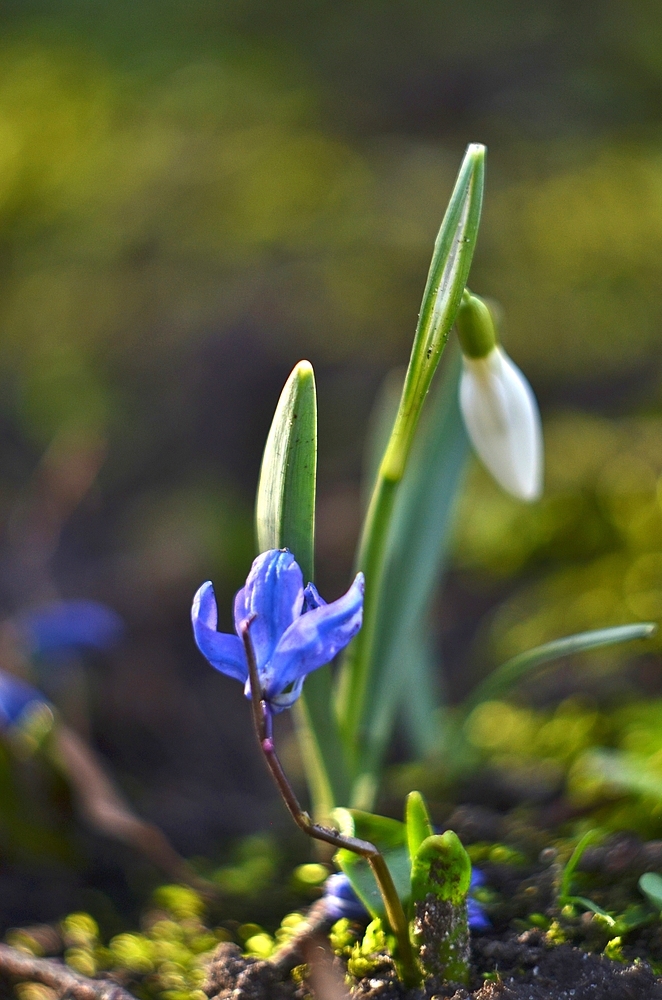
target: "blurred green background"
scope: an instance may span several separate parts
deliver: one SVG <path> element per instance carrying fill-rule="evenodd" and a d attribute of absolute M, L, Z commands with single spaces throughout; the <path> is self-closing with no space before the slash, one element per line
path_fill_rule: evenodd
<path fill-rule="evenodd" d="M 450 698 L 459 698 L 488 667 L 527 647 L 578 630 L 661 616 L 662 596 L 662 9 L 652 2 L 432 0 L 385 4 L 367 0 L 186 0 L 7 1 L 0 12 L 0 592 L 5 616 L 54 593 L 103 599 L 126 617 L 129 635 L 121 649 L 60 695 L 64 715 L 89 732 L 138 809 L 165 828 L 182 852 L 212 854 L 223 838 L 285 821 L 256 756 L 240 688 L 211 671 L 194 648 L 187 620 L 191 596 L 202 580 L 213 578 L 227 629 L 231 595 L 244 578 L 253 553 L 252 505 L 262 447 L 278 393 L 293 363 L 307 356 L 318 374 L 321 449 L 318 521 L 318 584 L 329 600 L 346 588 L 360 516 L 360 474 L 365 426 L 373 400 L 386 371 L 407 359 L 433 242 L 464 146 L 474 140 L 489 145 L 486 204 L 472 278 L 473 289 L 502 303 L 505 346 L 533 383 L 547 423 L 547 496 L 532 509 L 511 502 L 474 468 L 460 507 L 456 551 L 448 585 L 435 610 Z M 662 696 L 659 645 L 598 655 L 550 672 L 526 696 L 543 712 L 579 692 L 602 708 L 617 700 Z M 64 498 L 48 531 L 48 496 L 36 522 L 25 516 L 54 466 Z M 7 920 L 29 919 L 33 867 L 5 875 L 23 901 Z M 69 890 L 56 881 L 51 911 L 71 906 Z M 477 747 L 492 747 L 477 721 L 472 730 Z M 115 868 L 97 859 L 97 885 Z"/>

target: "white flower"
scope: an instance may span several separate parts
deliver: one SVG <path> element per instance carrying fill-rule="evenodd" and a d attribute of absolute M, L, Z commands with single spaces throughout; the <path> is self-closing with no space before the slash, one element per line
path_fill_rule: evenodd
<path fill-rule="evenodd" d="M 498 344 L 486 356 L 479 358 L 463 356 L 463 369 L 460 385 L 460 405 L 468 435 L 479 457 L 501 487 L 518 499 L 532 501 L 541 497 L 543 482 L 543 442 L 540 416 L 536 400 L 528 381 Z"/>

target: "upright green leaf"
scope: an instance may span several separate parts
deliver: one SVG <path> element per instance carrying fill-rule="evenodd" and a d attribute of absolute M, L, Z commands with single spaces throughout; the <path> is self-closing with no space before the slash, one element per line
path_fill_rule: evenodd
<path fill-rule="evenodd" d="M 306 583 L 314 579 L 314 544 L 317 444 L 317 409 L 314 373 L 309 361 L 301 361 L 294 368 L 285 385 L 278 402 L 264 451 L 256 499 L 256 538 L 259 552 L 274 548 L 288 548 L 299 562 Z M 294 707 L 295 722 L 316 818 L 324 821 L 336 803 L 347 800 L 348 784 L 342 747 L 333 711 L 332 681 L 330 667 L 326 666 L 307 677 L 304 693 Z"/>
<path fill-rule="evenodd" d="M 295 366 L 284 387 L 278 402 L 265 447 L 261 468 L 256 503 L 256 532 L 259 551 L 288 547 L 294 555 L 304 574 L 304 584 L 314 578 L 314 536 L 317 448 L 317 410 L 315 382 L 313 368 L 309 362 L 301 361 Z"/>
<path fill-rule="evenodd" d="M 572 884 L 573 877 L 576 870 L 586 849 L 591 845 L 602 839 L 602 835 L 599 830 L 591 829 L 580 838 L 564 868 L 561 877 L 558 894 L 558 901 L 561 906 L 565 904 L 571 896 Z"/>
<path fill-rule="evenodd" d="M 420 412 L 456 316 L 468 278 L 476 243 L 482 208 L 484 176 L 485 147 L 479 144 L 469 144 L 450 201 L 436 240 L 423 298 L 400 406 L 393 431 L 384 460 L 384 474 L 386 478 L 398 479 L 402 476 Z"/>
<path fill-rule="evenodd" d="M 411 791 L 407 797 L 405 811 L 405 818 L 408 848 L 411 860 L 415 857 L 423 841 L 434 834 L 434 832 L 423 796 L 417 791 Z"/>
<path fill-rule="evenodd" d="M 370 667 L 372 695 L 365 703 L 359 773 L 352 796 L 353 805 L 369 808 L 376 793 L 383 757 L 392 735 L 398 710 L 406 717 L 410 737 L 419 751 L 430 753 L 441 738 L 437 710 L 440 704 L 439 665 L 432 652 L 428 617 L 431 601 L 444 569 L 457 501 L 463 484 L 468 454 L 468 443 L 458 405 L 458 385 L 461 368 L 460 351 L 454 348 L 422 421 L 398 495 L 390 527 L 385 572 Z"/>
<path fill-rule="evenodd" d="M 360 541 L 357 563 L 366 576 L 363 627 L 348 649 L 342 666 L 338 705 L 343 737 L 354 767 L 360 763 L 359 735 L 374 661 L 373 656 L 387 554 L 387 543 L 398 487 L 404 473 L 423 403 L 454 320 L 467 280 L 475 246 L 480 218 L 484 180 L 484 146 L 470 145 L 467 150 L 435 246 L 404 386 L 393 430 L 378 473 Z"/>

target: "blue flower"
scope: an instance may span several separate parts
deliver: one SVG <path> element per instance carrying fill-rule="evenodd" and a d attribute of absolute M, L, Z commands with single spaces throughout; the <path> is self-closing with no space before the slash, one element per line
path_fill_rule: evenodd
<path fill-rule="evenodd" d="M 366 922 L 370 919 L 370 915 L 354 891 L 348 878 L 344 873 L 338 872 L 330 876 L 324 883 L 324 900 L 326 912 L 329 919 L 335 921 L 345 918 L 357 922 Z"/>
<path fill-rule="evenodd" d="M 212 582 L 204 583 L 195 595 L 192 611 L 194 637 L 200 651 L 215 668 L 245 684 L 246 696 L 251 697 L 245 648 L 239 636 L 247 626 L 254 652 L 264 700 L 274 713 L 290 707 L 300 695 L 305 676 L 333 659 L 336 654 L 347 645 L 362 625 L 364 575 L 359 573 L 347 593 L 331 604 L 325 603 L 311 583 L 304 588 L 301 569 L 289 550 L 268 550 L 255 558 L 245 585 L 235 596 L 234 607 L 235 635 L 217 632 L 217 608 Z"/>
<path fill-rule="evenodd" d="M 472 868 L 471 879 L 468 900 L 468 922 L 469 926 L 472 931 L 482 931 L 491 928 L 491 923 L 485 911 L 484 907 L 473 895 L 474 890 L 485 884 L 485 875 L 480 869 Z"/>
<path fill-rule="evenodd" d="M 47 700 L 37 689 L 8 673 L 0 670 L 0 732 L 20 722 L 24 713 L 29 706 L 37 704 L 48 704 Z"/>
<path fill-rule="evenodd" d="M 44 658 L 57 658 L 79 648 L 88 648 L 104 651 L 116 643 L 121 636 L 124 626 L 120 616 L 104 604 L 90 600 L 61 600 L 36 607 L 21 614 L 17 619 L 17 624 L 28 645 L 33 656 Z"/>

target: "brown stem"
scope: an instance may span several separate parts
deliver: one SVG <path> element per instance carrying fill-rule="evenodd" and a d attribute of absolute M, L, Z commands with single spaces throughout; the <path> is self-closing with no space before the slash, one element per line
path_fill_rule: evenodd
<path fill-rule="evenodd" d="M 312 904 L 307 913 L 304 921 L 297 926 L 292 937 L 273 954 L 271 961 L 282 974 L 287 974 L 297 965 L 305 961 L 304 952 L 310 940 L 328 932 L 335 921 L 329 916 L 324 898 L 320 898 Z"/>
<path fill-rule="evenodd" d="M 73 971 L 58 961 L 51 959 L 38 958 L 5 944 L 0 944 L 0 976 L 23 981 L 38 982 L 55 990 L 59 997 L 67 996 L 76 1000 L 135 1000 L 132 995 L 118 985 L 108 980 L 94 980 Z"/>
<path fill-rule="evenodd" d="M 48 747 L 50 759 L 70 783 L 83 818 L 99 832 L 129 845 L 140 852 L 175 881 L 189 885 L 205 896 L 215 895 L 213 885 L 198 877 L 195 872 L 177 852 L 160 829 L 135 814 L 106 773 L 91 747 L 72 729 L 63 723 L 54 726 L 52 744 Z"/>
<path fill-rule="evenodd" d="M 309 814 L 301 807 L 283 769 L 276 752 L 272 732 L 272 715 L 262 689 L 254 650 L 249 631 L 254 615 L 240 624 L 239 630 L 246 654 L 251 691 L 252 714 L 257 737 L 266 762 L 293 820 L 302 831 L 311 837 L 336 847 L 349 850 L 365 858 L 371 867 L 382 896 L 388 922 L 398 942 L 399 957 L 408 979 L 414 982 L 419 978 L 409 936 L 409 926 L 389 870 L 381 853 L 372 843 L 356 838 L 343 835 L 338 831 L 323 827 L 313 822 Z"/>

